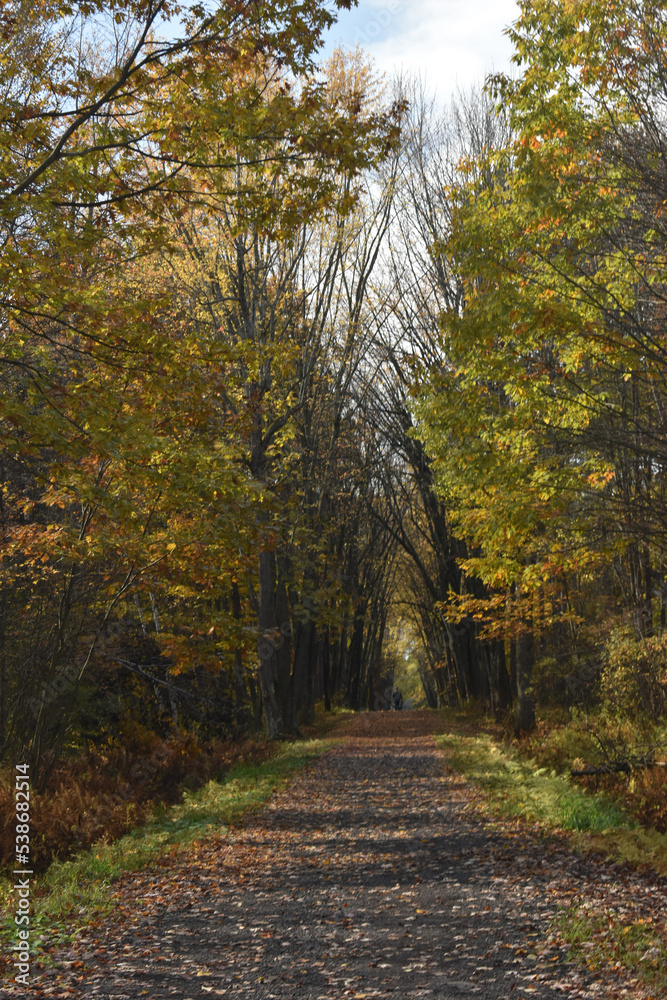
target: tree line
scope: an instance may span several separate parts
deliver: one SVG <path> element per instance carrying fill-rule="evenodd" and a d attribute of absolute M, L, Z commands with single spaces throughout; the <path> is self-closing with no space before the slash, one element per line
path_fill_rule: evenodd
<path fill-rule="evenodd" d="M 536 697 L 565 704 L 590 695 L 601 676 L 611 692 L 658 715 L 664 709 L 664 203 L 664 4 L 523 3 L 511 32 L 517 71 L 489 79 L 485 91 L 461 96 L 444 111 L 413 82 L 379 80 L 360 50 L 315 62 L 323 32 L 347 3 L 276 4 L 56 3 L 4 3 L 1 19 L 2 268 L 0 662 L 0 742 L 4 758 L 26 757 L 43 785 L 61 756 L 102 733 L 137 724 L 229 736 L 262 724 L 271 737 L 298 730 L 320 700 L 373 709 L 395 666 L 387 639 L 393 629 L 409 636 L 428 702 L 433 706 L 479 699 L 500 713 L 514 706 L 517 730 L 531 729 Z"/>

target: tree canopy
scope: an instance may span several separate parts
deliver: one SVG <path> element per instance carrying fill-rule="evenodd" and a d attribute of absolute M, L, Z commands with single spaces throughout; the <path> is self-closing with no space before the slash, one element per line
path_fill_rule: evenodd
<path fill-rule="evenodd" d="M 629 643 L 660 636 L 665 626 L 665 228 L 665 4 L 524 1 L 510 31 L 516 68 L 442 110 L 414 83 L 381 80 L 360 50 L 317 63 L 323 32 L 349 3 L 4 3 L 0 7 L 1 367 L 0 741 L 5 755 L 27 754 L 43 783 L 63 752 L 100 732 L 142 725 L 229 735 L 263 724 L 271 737 L 294 731 L 312 716 L 316 701 L 376 709 L 406 663 L 417 672 L 429 705 L 480 699 L 500 714 L 515 706 L 517 729 L 531 728 L 536 697 L 571 705 L 574 678 L 592 661 L 594 679 L 613 661 L 609 632 Z"/>

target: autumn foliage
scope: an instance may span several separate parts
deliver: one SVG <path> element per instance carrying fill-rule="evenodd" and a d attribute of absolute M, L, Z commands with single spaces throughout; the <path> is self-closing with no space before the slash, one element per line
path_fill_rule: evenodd
<path fill-rule="evenodd" d="M 536 702 L 654 728 L 657 742 L 665 714 L 664 634 L 667 610 L 664 537 L 667 524 L 665 334 L 664 5 L 525 2 L 510 32 L 517 72 L 490 78 L 483 94 L 459 100 L 442 116 L 416 85 L 383 83 L 358 51 L 315 63 L 323 32 L 347 3 L 127 4 L 89 3 L 1 6 L 2 348 L 0 419 L 0 743 L 5 760 L 29 759 L 37 790 L 129 716 L 161 740 L 235 738 L 261 726 L 271 738 L 300 731 L 318 702 L 377 709 L 402 669 L 432 706 L 480 701 L 521 735 L 536 726 Z"/>
<path fill-rule="evenodd" d="M 312 62 L 322 33 L 345 3 L 265 4 L 253 2 L 205 9 L 196 4 L 5 4 L 2 8 L 4 197 L 0 206 L 3 346 L 0 463 L 2 492 L 0 739 L 6 759 L 29 759 L 36 787 L 44 788 L 61 759 L 116 723 L 133 699 L 144 700 L 142 722 L 176 734 L 180 725 L 226 736 L 264 721 L 271 736 L 297 729 L 325 688 L 328 699 L 363 663 L 329 665 L 334 647 L 352 605 L 339 576 L 347 543 L 325 513 L 344 428 L 342 387 L 352 356 L 338 352 L 347 316 L 330 305 L 340 294 L 340 262 L 359 238 L 348 219 L 360 195 L 359 177 L 389 155 L 397 140 L 400 107 L 378 97 L 361 57 L 333 59 L 328 78 Z M 310 457 L 328 442 L 314 466 Z"/>

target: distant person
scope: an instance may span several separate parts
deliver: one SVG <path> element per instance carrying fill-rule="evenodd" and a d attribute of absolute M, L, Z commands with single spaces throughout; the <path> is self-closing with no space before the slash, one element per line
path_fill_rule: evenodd
<path fill-rule="evenodd" d="M 383 710 L 390 710 L 392 706 L 392 687 L 386 687 L 384 695 L 384 703 Z"/>
<path fill-rule="evenodd" d="M 392 694 L 393 706 L 396 711 L 401 710 L 403 702 L 403 697 L 399 689 L 395 687 Z"/>

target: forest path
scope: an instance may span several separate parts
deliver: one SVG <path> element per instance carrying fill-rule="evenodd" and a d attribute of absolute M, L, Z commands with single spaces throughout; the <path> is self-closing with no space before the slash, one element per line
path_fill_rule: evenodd
<path fill-rule="evenodd" d="M 123 879 L 118 886 L 118 908 L 114 923 L 84 931 L 67 968 L 45 975 L 38 995 L 109 1000 L 226 997 L 241 1000 L 340 1000 L 344 998 L 452 998 L 475 995 L 485 1000 L 560 997 L 640 997 L 644 994 L 606 972 L 602 977 L 565 962 L 548 929 L 560 902 L 613 885 L 633 898 L 650 879 L 573 855 L 562 841 L 541 842 L 516 824 L 489 824 L 481 800 L 459 776 L 449 772 L 433 737 L 440 720 L 428 711 L 355 716 L 345 740 L 307 768 L 240 828 L 173 855 L 173 864 Z"/>

